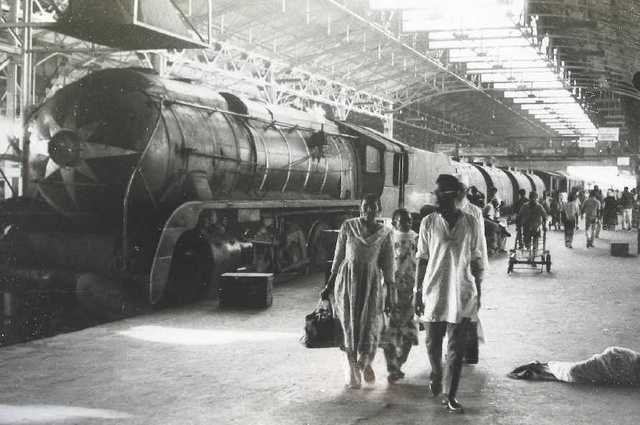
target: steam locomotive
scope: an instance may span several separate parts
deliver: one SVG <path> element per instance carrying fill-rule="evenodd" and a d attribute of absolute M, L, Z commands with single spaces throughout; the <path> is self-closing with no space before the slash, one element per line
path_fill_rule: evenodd
<path fill-rule="evenodd" d="M 239 270 L 270 271 L 276 273 L 304 272 L 322 263 L 329 255 L 322 242 L 323 230 L 338 228 L 343 220 L 356 214 L 363 193 L 380 194 L 385 217 L 401 205 L 416 214 L 422 205 L 434 203 L 434 181 L 440 173 L 467 174 L 470 183 L 486 194 L 493 185 L 508 210 L 519 189 L 545 191 L 545 183 L 535 174 L 453 161 L 447 156 L 410 147 L 370 129 L 345 122 L 333 122 L 306 112 L 273 105 L 266 105 L 183 81 L 162 78 L 148 69 L 111 69 L 98 71 L 63 88 L 39 107 L 28 120 L 27 189 L 24 196 L 0 202 L 0 220 L 5 230 L 1 243 L 0 287 L 4 293 L 17 294 L 33 291 L 73 293 L 93 309 L 125 309 L 123 298 L 104 295 L 126 293 L 153 305 L 191 286 L 190 279 L 207 276 L 215 292 L 216 277 L 225 272 Z M 195 227 L 204 214 L 209 214 L 220 230 L 199 248 L 180 242 L 181 236 Z"/>

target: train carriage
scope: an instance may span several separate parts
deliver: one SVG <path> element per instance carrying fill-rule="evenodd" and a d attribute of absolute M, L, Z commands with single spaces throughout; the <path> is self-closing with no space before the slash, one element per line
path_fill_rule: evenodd
<path fill-rule="evenodd" d="M 529 180 L 531 184 L 532 190 L 535 190 L 540 196 L 541 197 L 544 192 L 548 190 L 543 181 L 539 176 L 533 173 L 529 172 L 523 174 Z"/>

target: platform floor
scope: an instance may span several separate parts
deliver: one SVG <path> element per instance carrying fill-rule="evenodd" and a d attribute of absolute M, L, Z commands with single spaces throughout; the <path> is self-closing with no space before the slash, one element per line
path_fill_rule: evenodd
<path fill-rule="evenodd" d="M 223 311 L 212 301 L 123 320 L 72 333 L 0 349 L 0 424 L 32 423 L 45 424 L 358 424 L 450 424 L 636 424 L 640 419 L 640 389 L 511 380 L 505 376 L 515 366 L 534 360 L 582 360 L 611 346 L 624 346 L 640 352 L 640 287 L 637 256 L 622 258 L 609 256 L 610 242 L 631 242 L 630 252 L 636 253 L 636 232 L 603 232 L 594 249 L 586 250 L 583 230 L 576 233 L 574 249 L 564 248 L 562 232 L 550 231 L 548 239 L 553 261 L 552 273 L 540 273 L 524 268 L 507 275 L 507 253 L 495 256 L 485 280 L 482 315 L 488 343 L 480 346 L 480 364 L 464 367 L 459 399 L 467 411 L 461 415 L 446 413 L 427 387 L 429 369 L 423 332 L 405 367 L 406 378 L 395 385 L 388 385 L 381 350 L 374 364 L 378 379 L 375 385 L 359 390 L 345 390 L 338 349 L 306 349 L 299 343 L 305 315 L 314 308 L 322 281 L 321 275 L 292 279 L 276 286 L 274 304 L 270 309 L 247 311 Z"/>

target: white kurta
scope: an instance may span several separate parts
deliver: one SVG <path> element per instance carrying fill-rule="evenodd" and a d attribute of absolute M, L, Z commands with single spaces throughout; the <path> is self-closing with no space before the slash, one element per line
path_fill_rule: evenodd
<path fill-rule="evenodd" d="M 453 229 L 449 229 L 447 222 L 438 212 L 431 214 L 424 218 L 421 224 L 418 242 L 417 258 L 422 258 L 428 260 L 426 271 L 423 283 L 422 294 L 425 310 L 421 320 L 427 322 L 439 322 L 460 323 L 464 317 L 473 319 L 477 316 L 478 304 L 478 296 L 474 278 L 471 273 L 471 261 L 482 261 L 482 237 L 478 220 L 470 214 L 462 212 Z"/>

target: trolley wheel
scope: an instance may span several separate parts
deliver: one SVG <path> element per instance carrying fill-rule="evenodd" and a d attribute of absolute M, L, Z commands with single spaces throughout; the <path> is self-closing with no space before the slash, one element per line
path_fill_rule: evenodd
<path fill-rule="evenodd" d="M 508 274 L 512 272 L 514 268 L 514 262 L 513 258 L 510 258 L 509 261 L 508 266 L 508 270 L 507 272 Z"/>
<path fill-rule="evenodd" d="M 546 271 L 549 272 L 551 271 L 551 258 L 550 254 L 546 254 L 545 262 L 546 266 Z"/>

